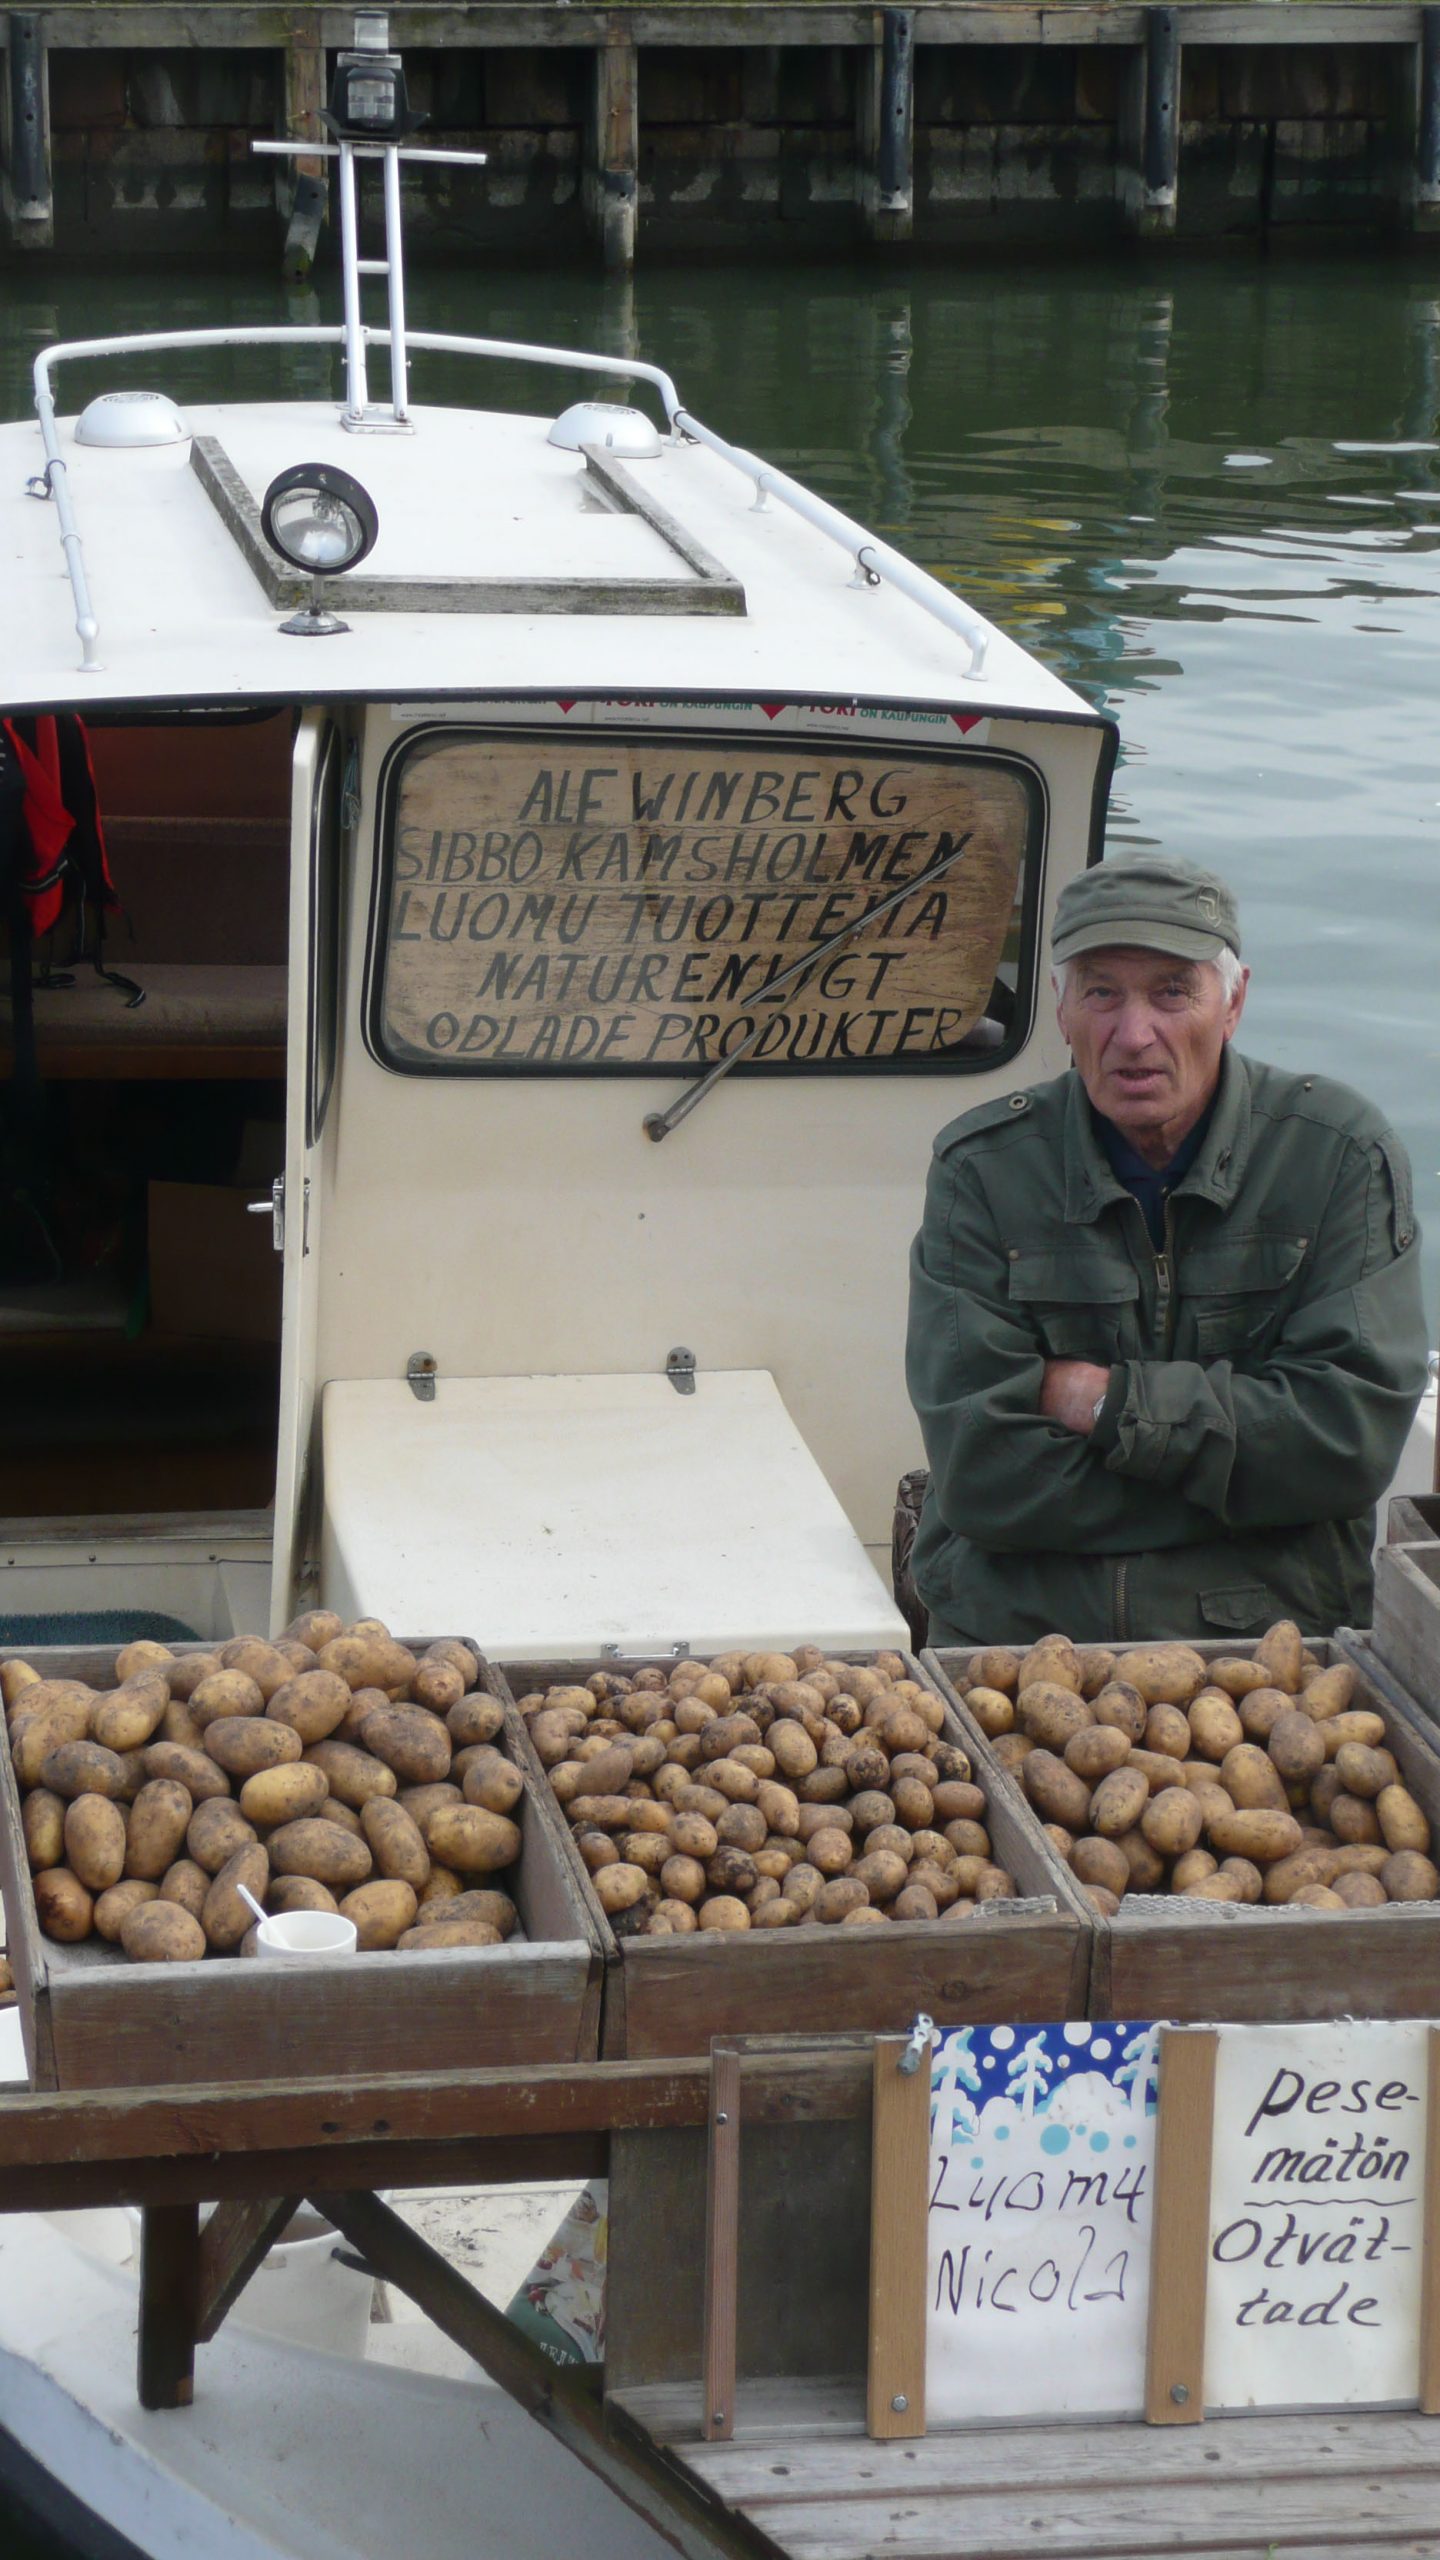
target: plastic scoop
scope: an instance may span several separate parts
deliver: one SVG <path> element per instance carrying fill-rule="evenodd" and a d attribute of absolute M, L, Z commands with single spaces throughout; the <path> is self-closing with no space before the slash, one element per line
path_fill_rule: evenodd
<path fill-rule="evenodd" d="M 340 1913 L 306 1911 L 269 1915 L 242 1881 L 237 1889 L 260 1924 L 256 1932 L 254 1955 L 272 1960 L 295 1961 L 356 1952 L 358 1936 L 355 1924 Z"/>

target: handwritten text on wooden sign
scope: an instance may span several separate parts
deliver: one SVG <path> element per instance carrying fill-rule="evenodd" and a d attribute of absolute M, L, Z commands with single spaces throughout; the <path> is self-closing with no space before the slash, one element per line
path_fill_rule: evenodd
<path fill-rule="evenodd" d="M 1033 806 L 1019 772 L 992 756 L 937 756 L 889 745 L 605 738 L 592 741 L 449 733 L 411 749 L 396 787 L 378 1013 L 381 1046 L 392 1061 L 465 1071 L 708 1066 L 759 1029 L 758 1061 L 812 1066 L 945 1056 L 983 1017 L 1012 925 Z M 770 1002 L 764 991 L 780 975 L 907 883 L 915 892 Z"/>

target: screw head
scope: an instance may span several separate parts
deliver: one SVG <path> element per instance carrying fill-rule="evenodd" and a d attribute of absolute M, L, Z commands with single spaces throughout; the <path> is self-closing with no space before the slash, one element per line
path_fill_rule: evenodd
<path fill-rule="evenodd" d="M 725 2412 L 722 2410 L 717 2410 L 712 2413 L 712 2424 L 719 2426 L 725 2424 Z"/>
<path fill-rule="evenodd" d="M 891 2403 L 892 2411 L 898 2414 L 906 2413 L 909 2405 L 907 2396 L 903 2393 L 893 2396 Z"/>
<path fill-rule="evenodd" d="M 1174 2404 L 1183 2406 L 1187 2403 L 1190 2395 L 1188 2386 L 1182 2383 L 1177 2383 L 1171 2387 L 1169 2396 Z"/>

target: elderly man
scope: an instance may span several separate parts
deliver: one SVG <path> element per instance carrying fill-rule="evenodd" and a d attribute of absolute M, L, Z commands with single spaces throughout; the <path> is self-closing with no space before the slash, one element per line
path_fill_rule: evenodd
<path fill-rule="evenodd" d="M 1426 1374 L 1411 1175 L 1398 1140 L 1371 1106 L 1340 1084 L 1260 1064 L 1231 1047 L 1247 991 L 1235 902 L 1223 881 L 1186 863 L 1149 855 L 1103 863 L 1062 891 L 1052 940 L 1060 1023 L 1075 1071 L 965 1113 L 938 1137 L 912 1269 L 908 1375 L 932 1473 L 912 1566 L 937 1641 L 1018 1641 L 1058 1627 L 1078 1639 L 1253 1636 L 1282 1614 L 1311 1632 L 1369 1620 L 1375 1503 L 1392 1478 Z"/>

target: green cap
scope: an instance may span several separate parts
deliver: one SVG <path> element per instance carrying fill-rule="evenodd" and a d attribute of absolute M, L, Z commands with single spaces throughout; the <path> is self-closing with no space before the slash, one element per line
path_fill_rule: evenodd
<path fill-rule="evenodd" d="M 1241 947 L 1238 914 L 1233 894 L 1223 879 L 1184 860 L 1143 853 L 1103 862 L 1067 884 L 1058 900 L 1052 938 L 1052 957 L 1057 966 L 1095 949 L 1129 947 L 1162 952 L 1194 962 L 1216 962 L 1223 947 L 1239 955 Z"/>

